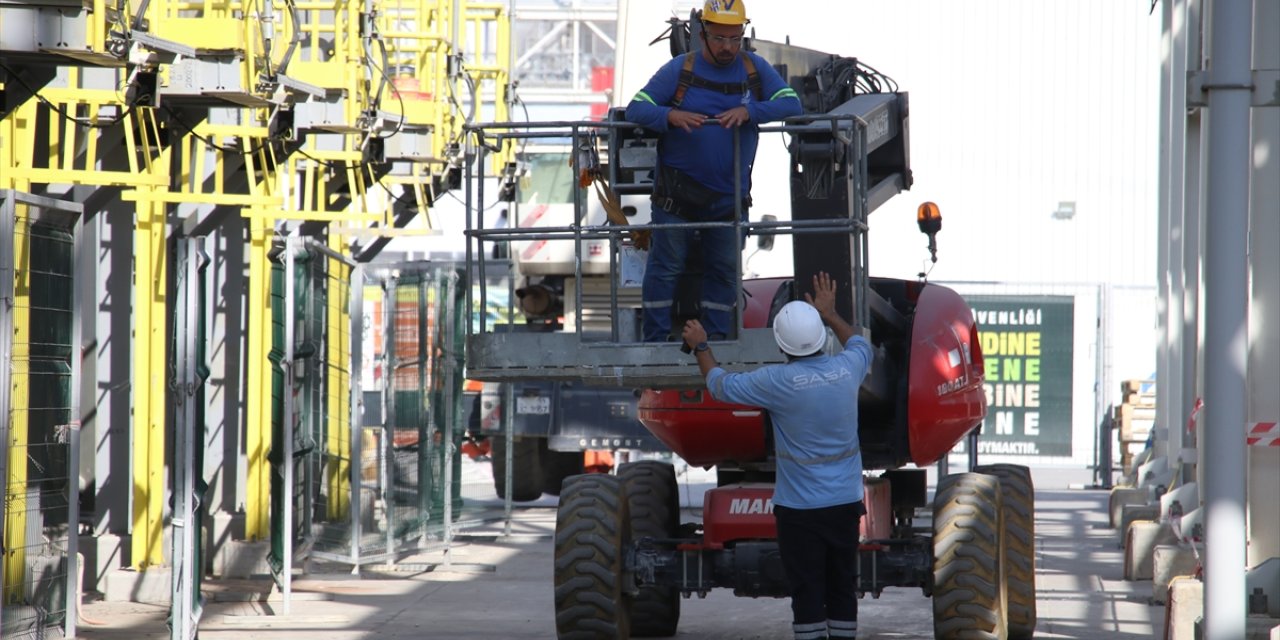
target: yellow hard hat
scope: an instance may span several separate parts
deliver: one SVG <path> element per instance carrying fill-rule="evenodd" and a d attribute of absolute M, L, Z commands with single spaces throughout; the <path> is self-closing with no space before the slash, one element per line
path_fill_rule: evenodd
<path fill-rule="evenodd" d="M 740 26 L 748 23 L 744 0 L 707 0 L 704 5 L 701 19 L 705 22 L 725 25 Z"/>

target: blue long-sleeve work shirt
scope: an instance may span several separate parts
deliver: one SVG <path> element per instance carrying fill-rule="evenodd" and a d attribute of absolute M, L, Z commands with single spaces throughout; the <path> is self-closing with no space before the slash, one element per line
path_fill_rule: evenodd
<path fill-rule="evenodd" d="M 670 113 L 684 63 L 684 56 L 678 56 L 662 66 L 630 103 L 625 119 L 661 133 L 661 163 L 685 172 L 706 187 L 722 194 L 735 194 L 733 146 L 733 130 L 717 125 L 704 125 L 687 134 L 683 129 L 670 127 L 667 118 Z M 745 106 L 751 119 L 740 128 L 741 183 L 744 195 L 749 192 L 751 170 L 758 144 L 758 125 L 803 113 L 798 96 L 767 61 L 752 52 L 743 52 L 732 64 L 722 67 L 708 61 L 700 54 L 695 54 L 694 75 L 715 83 L 744 83 L 748 77 L 742 55 L 750 56 L 761 81 L 761 101 L 751 90 L 742 95 L 731 95 L 702 87 L 688 86 L 679 109 L 712 117 L 738 106 Z"/>
<path fill-rule="evenodd" d="M 777 461 L 777 482 L 773 499 L 774 504 L 797 509 L 819 509 L 863 500 L 862 462 L 858 434 L 858 391 L 874 357 L 869 343 L 861 336 L 853 336 L 846 343 L 843 352 L 830 356 L 823 354 L 793 360 L 785 364 L 768 366 L 746 373 L 730 373 L 716 366 L 707 375 L 707 387 L 717 400 L 760 407 L 768 410 L 773 421 Z"/>

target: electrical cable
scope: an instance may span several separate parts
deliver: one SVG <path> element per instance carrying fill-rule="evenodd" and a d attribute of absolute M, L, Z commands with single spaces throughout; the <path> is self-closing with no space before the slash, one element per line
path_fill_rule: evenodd
<path fill-rule="evenodd" d="M 243 9 L 246 15 L 257 13 L 258 17 L 258 31 L 261 41 L 263 63 L 265 71 L 264 75 L 268 78 L 274 78 L 276 73 L 271 70 L 273 46 L 272 45 L 274 38 L 267 38 L 267 31 L 264 27 L 265 20 L 262 16 L 265 12 L 260 10 L 257 5 L 258 0 L 249 0 L 249 4 Z M 271 19 L 274 19 L 274 15 L 270 15 Z"/>
<path fill-rule="evenodd" d="M 446 191 L 444 194 L 466 207 L 466 203 L 454 193 L 451 191 Z M 499 205 L 504 204 L 502 200 L 495 200 L 493 203 L 481 210 L 483 212 L 487 212 L 492 210 Z"/>
<path fill-rule="evenodd" d="M 373 53 L 370 44 L 371 40 L 377 39 L 376 25 L 371 23 L 369 27 L 371 31 L 368 37 L 363 38 L 364 42 L 362 48 L 365 54 L 365 63 L 372 68 L 378 68 L 373 59 Z M 388 80 L 386 73 L 379 73 L 377 85 L 377 89 L 372 91 L 372 95 L 371 106 L 376 110 L 381 101 L 381 97 Z M 366 93 L 371 88 L 366 86 Z M 366 81 L 372 82 L 371 77 Z"/>
<path fill-rule="evenodd" d="M 927 260 L 922 260 L 922 270 L 916 275 L 921 282 L 927 282 L 929 276 L 936 265 L 936 261 L 930 262 Z"/>
<path fill-rule="evenodd" d="M 361 162 L 352 164 L 342 161 L 334 161 L 324 160 L 311 155 L 305 149 L 299 148 L 295 151 L 305 157 L 321 165 L 331 169 L 344 170 L 367 167 L 368 163 Z"/>
<path fill-rule="evenodd" d="M 280 63 L 277 67 L 277 73 L 284 74 L 287 72 L 287 68 L 298 45 L 305 39 L 305 35 L 302 29 L 301 22 L 298 16 L 297 8 L 295 0 L 286 0 L 286 6 L 288 7 L 291 21 L 293 26 L 293 37 Z"/>
<path fill-rule="evenodd" d="M 120 124 L 137 108 L 138 104 L 132 104 L 119 115 L 109 122 L 103 123 L 88 121 L 70 114 L 63 108 L 42 95 L 11 68 L 0 61 L 0 68 L 6 72 L 8 79 L 12 79 L 29 92 L 32 96 L 52 110 L 65 120 L 72 122 L 79 126 L 95 129 L 109 129 Z"/>
<path fill-rule="evenodd" d="M 407 206 L 418 206 L 422 203 L 417 202 L 416 198 L 410 199 L 403 196 L 398 196 L 386 185 L 379 180 L 374 182 L 381 187 L 388 195 L 390 197 L 401 204 Z"/>
<path fill-rule="evenodd" d="M 526 124 L 532 122 L 531 116 L 526 102 L 513 90 L 514 97 L 514 103 L 520 105 L 524 115 Z M 518 149 L 515 151 L 517 158 L 525 154 L 530 143 L 530 138 L 521 138 L 518 143 Z"/>
<path fill-rule="evenodd" d="M 345 161 L 330 161 L 321 159 L 312 155 L 302 148 L 298 148 L 296 152 L 314 162 L 320 165 L 331 169 L 344 171 L 351 170 L 360 170 L 369 167 L 372 163 L 363 162 L 353 163 L 349 163 Z M 375 180 L 373 184 L 376 184 L 386 192 L 388 196 L 407 206 L 417 206 L 421 204 L 414 199 L 408 199 L 403 196 L 397 195 L 393 192 L 383 183 L 379 180 Z"/>
<path fill-rule="evenodd" d="M 468 91 L 470 95 L 469 112 L 464 120 L 465 122 L 470 123 L 475 121 L 476 116 L 479 105 L 478 85 L 476 83 L 474 78 L 468 73 L 464 73 L 463 78 L 468 86 Z M 465 64 L 462 69 L 465 71 Z"/>
<path fill-rule="evenodd" d="M 816 105 L 811 105 L 817 113 L 825 113 L 857 95 L 898 91 L 898 83 L 888 76 L 854 58 L 841 57 L 831 59 L 813 71 L 810 76 L 818 88 Z"/>
<path fill-rule="evenodd" d="M 173 121 L 184 129 L 192 136 L 204 143 L 207 146 L 220 152 L 234 154 L 243 152 L 238 148 L 226 147 L 214 142 L 211 138 L 196 132 L 194 127 L 183 120 L 179 113 L 167 107 L 162 105 L 162 109 L 171 117 Z M 271 140 L 267 139 L 262 142 L 253 146 L 245 152 L 251 155 L 255 155 L 270 146 Z"/>
<path fill-rule="evenodd" d="M 463 79 L 468 85 L 471 96 L 469 113 L 462 119 L 465 124 L 473 123 L 476 111 L 478 98 L 477 89 L 474 80 L 466 71 L 465 65 L 459 64 L 459 71 Z M 446 83 L 450 102 L 458 112 L 462 112 L 463 108 L 457 98 L 453 81 Z M 453 138 L 449 140 L 449 144 L 460 144 L 460 141 L 465 134 L 465 128 L 459 128 L 457 134 Z"/>
<path fill-rule="evenodd" d="M 399 103 L 400 115 L 395 130 L 386 136 L 373 136 L 385 140 L 400 133 L 407 119 L 407 114 L 404 100 L 400 90 L 391 79 L 387 72 L 386 67 L 389 61 L 384 40 L 379 38 L 378 41 L 384 65 L 379 66 L 370 59 L 369 64 L 380 73 L 384 81 L 384 86 L 390 86 Z M 380 104 L 382 87 L 372 103 L 375 112 Z"/>
<path fill-rule="evenodd" d="M 132 40 L 132 29 L 128 19 L 128 0 L 118 0 L 116 4 L 116 9 L 118 16 L 120 25 L 122 29 L 122 34 L 126 40 Z"/>

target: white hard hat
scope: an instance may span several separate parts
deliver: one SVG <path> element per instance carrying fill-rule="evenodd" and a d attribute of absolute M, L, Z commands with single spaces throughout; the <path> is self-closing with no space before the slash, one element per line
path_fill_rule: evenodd
<path fill-rule="evenodd" d="M 803 301 L 791 301 L 779 311 L 774 320 L 774 336 L 779 347 L 783 352 L 795 356 L 805 356 L 813 354 L 822 348 L 826 339 L 826 329 L 817 310 L 811 305 Z"/>

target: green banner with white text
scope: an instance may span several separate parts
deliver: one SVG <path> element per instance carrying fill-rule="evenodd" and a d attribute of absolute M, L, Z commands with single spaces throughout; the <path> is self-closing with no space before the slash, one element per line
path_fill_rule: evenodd
<path fill-rule="evenodd" d="M 1018 296 L 973 295 L 964 297 L 972 308 L 978 327 L 984 367 L 984 389 L 988 407 L 978 446 L 978 454 L 1070 457 L 1072 453 L 1072 410 L 1074 299 L 1068 296 Z"/>

